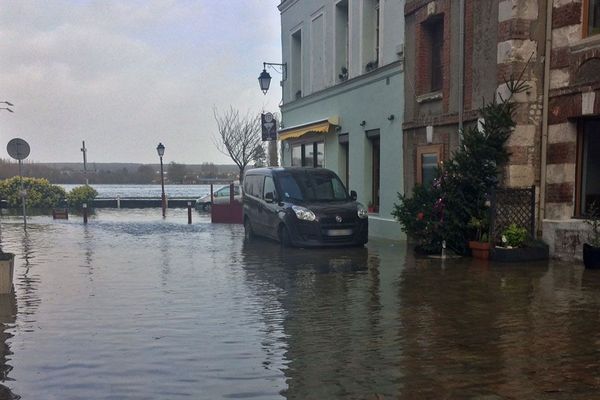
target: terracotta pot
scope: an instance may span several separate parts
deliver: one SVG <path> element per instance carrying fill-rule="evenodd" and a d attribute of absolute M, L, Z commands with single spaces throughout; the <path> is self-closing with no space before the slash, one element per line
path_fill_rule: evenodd
<path fill-rule="evenodd" d="M 488 242 L 469 241 L 469 247 L 472 251 L 472 256 L 477 259 L 480 259 L 485 260 L 489 259 L 490 247 L 490 243 Z"/>

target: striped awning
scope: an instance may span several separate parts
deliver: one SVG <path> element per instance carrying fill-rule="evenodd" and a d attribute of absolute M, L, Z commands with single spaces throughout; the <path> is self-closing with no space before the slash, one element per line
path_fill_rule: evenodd
<path fill-rule="evenodd" d="M 278 136 L 279 140 L 285 140 L 297 138 L 309 133 L 328 133 L 332 127 L 338 126 L 339 122 L 339 117 L 330 117 L 330 118 L 300 125 L 293 126 L 288 128 L 282 129 L 278 132 Z"/>

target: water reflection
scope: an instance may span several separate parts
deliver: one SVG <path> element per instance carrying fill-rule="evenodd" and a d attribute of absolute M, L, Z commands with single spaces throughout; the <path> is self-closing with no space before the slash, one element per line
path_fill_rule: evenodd
<path fill-rule="evenodd" d="M 268 298 L 268 308 L 273 308 L 273 302 L 283 309 L 283 337 L 287 350 L 285 354 L 286 364 L 284 371 L 288 388 L 281 393 L 287 398 L 346 398 L 351 395 L 360 398 L 375 394 L 374 387 L 382 388 L 388 385 L 378 366 L 384 364 L 390 355 L 387 351 L 385 324 L 381 323 L 384 316 L 383 288 L 379 268 L 381 256 L 377 251 L 364 248 L 340 249 L 281 249 L 277 244 L 259 241 L 244 244 L 244 266 L 249 283 L 257 292 L 258 298 Z"/>
<path fill-rule="evenodd" d="M 13 328 L 16 320 L 17 310 L 16 298 L 14 292 L 7 294 L 0 294 L 0 381 L 5 382 L 10 379 L 8 376 L 13 367 L 8 363 L 12 354 L 9 343 L 9 340 L 13 335 L 8 331 Z M 14 394 L 7 386 L 0 384 L 0 399 L 19 399 L 20 397 Z"/>
<path fill-rule="evenodd" d="M 371 244 L 369 249 L 320 250 L 282 249 L 276 244 L 259 241 L 245 244 L 243 250 L 246 279 L 264 304 L 263 314 L 277 307 L 283 310 L 283 334 L 279 337 L 286 349 L 284 365 L 287 388 L 281 393 L 288 399 L 319 398 L 416 399 L 513 398 L 536 399 L 543 395 L 549 398 L 588 398 L 600 389 L 600 379 L 597 372 L 600 365 L 600 294 L 600 274 L 557 264 L 553 269 L 544 263 L 511 266 L 482 263 L 468 259 L 444 260 L 416 259 L 401 246 Z"/>
<path fill-rule="evenodd" d="M 30 225 L 28 230 L 20 232 L 21 238 L 20 242 L 21 248 L 20 254 L 16 254 L 15 259 L 15 275 L 16 279 L 15 286 L 18 286 L 20 300 L 22 305 L 21 314 L 26 316 L 23 321 L 27 325 L 24 330 L 29 331 L 33 330 L 31 324 L 35 322 L 35 314 L 41 303 L 41 299 L 37 294 L 37 290 L 40 283 L 40 279 L 39 275 L 34 268 L 35 253 L 36 251 L 33 242 L 32 235 L 36 235 L 39 228 L 35 226 Z M 20 264 L 18 258 L 23 261 Z"/>

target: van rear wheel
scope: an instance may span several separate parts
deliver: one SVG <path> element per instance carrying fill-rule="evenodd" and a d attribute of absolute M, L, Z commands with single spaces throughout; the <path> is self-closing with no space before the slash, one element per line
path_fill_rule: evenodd
<path fill-rule="evenodd" d="M 246 218 L 245 217 L 244 222 L 245 240 L 251 240 L 255 237 L 250 220 L 248 219 L 250 218 Z"/>

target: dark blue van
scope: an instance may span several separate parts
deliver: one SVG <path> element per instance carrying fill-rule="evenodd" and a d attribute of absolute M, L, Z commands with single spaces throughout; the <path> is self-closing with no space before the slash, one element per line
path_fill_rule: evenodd
<path fill-rule="evenodd" d="M 356 195 L 354 191 L 349 194 L 340 179 L 334 172 L 323 168 L 272 167 L 253 169 L 246 172 L 243 184 L 244 224 L 246 238 L 251 239 L 255 234 L 277 240 L 284 246 L 306 247 L 311 246 L 362 246 L 368 242 L 368 214 L 366 208 L 356 201 Z"/>

